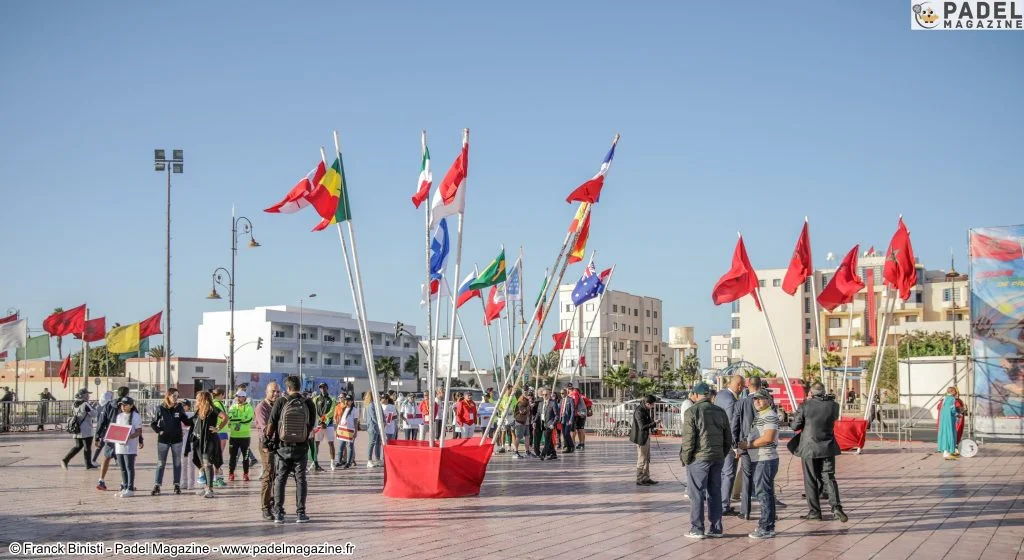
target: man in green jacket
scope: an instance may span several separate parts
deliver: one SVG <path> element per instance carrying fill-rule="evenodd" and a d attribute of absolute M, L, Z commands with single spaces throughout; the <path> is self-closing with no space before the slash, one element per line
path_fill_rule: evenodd
<path fill-rule="evenodd" d="M 702 539 L 706 537 L 719 538 L 723 536 L 722 518 L 723 514 L 721 495 L 722 479 L 721 475 L 726 455 L 732 452 L 732 440 L 730 424 L 726 411 L 709 401 L 710 388 L 706 383 L 700 382 L 695 385 L 690 398 L 695 404 L 684 413 L 680 458 L 687 471 L 687 492 L 691 506 L 691 531 L 685 535 L 689 538 Z M 708 520 L 711 526 L 705 532 L 704 513 L 705 500 L 708 504 Z"/>
<path fill-rule="evenodd" d="M 318 393 L 312 397 L 317 419 L 313 445 L 311 447 L 311 452 L 313 464 L 312 471 L 317 472 L 324 472 L 318 461 L 318 455 L 321 442 L 326 438 L 329 448 L 331 470 L 335 470 L 335 442 L 334 415 L 335 401 L 329 394 L 327 383 L 321 382 L 318 387 Z"/>
<path fill-rule="evenodd" d="M 255 416 L 255 411 L 252 404 L 248 402 L 246 391 L 239 389 L 235 395 L 235 401 L 228 410 L 229 426 L 229 481 L 234 481 L 238 454 L 240 453 L 242 458 L 243 480 L 249 482 L 249 451 L 251 436 L 251 424 Z"/>

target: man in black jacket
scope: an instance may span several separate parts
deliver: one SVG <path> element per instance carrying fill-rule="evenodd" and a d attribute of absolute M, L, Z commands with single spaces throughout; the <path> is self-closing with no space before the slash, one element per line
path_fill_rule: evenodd
<path fill-rule="evenodd" d="M 828 491 L 829 503 L 836 517 L 842 522 L 849 520 L 842 508 L 835 476 L 835 457 L 841 453 L 834 435 L 834 425 L 840 414 L 839 406 L 831 395 L 825 395 L 824 386 L 820 383 L 814 383 L 810 389 L 810 396 L 797 411 L 794 420 L 793 429 L 800 432 L 795 454 L 801 457 L 803 464 L 805 491 L 809 512 L 800 518 L 821 520 L 820 497 L 823 488 Z"/>
<path fill-rule="evenodd" d="M 753 395 L 759 392 L 762 386 L 761 379 L 755 376 L 748 380 L 749 394 L 740 401 L 732 419 L 732 437 L 735 442 L 741 442 L 746 441 L 756 416 L 756 412 L 753 403 Z M 752 495 L 754 487 L 753 479 L 755 466 L 750 460 L 750 456 L 746 450 L 740 450 L 740 478 L 742 485 L 739 497 L 740 506 L 738 514 L 743 519 L 750 520 Z"/>
<path fill-rule="evenodd" d="M 691 529 L 686 537 L 701 539 L 707 537 L 719 538 L 723 536 L 722 515 L 722 469 L 726 455 L 732 452 L 732 437 L 730 424 L 725 411 L 709 400 L 710 388 L 705 382 L 699 382 L 694 387 L 690 398 L 696 403 L 684 413 L 680 458 L 687 471 L 687 492 L 691 505 Z M 708 519 L 711 527 L 705 533 L 704 514 L 704 505 L 706 497 L 708 504 Z"/>
<path fill-rule="evenodd" d="M 558 410 L 553 399 L 549 399 L 549 391 L 541 388 L 537 414 L 535 418 L 535 430 L 539 433 L 538 440 L 544 447 L 540 449 L 535 449 L 540 460 L 553 460 L 558 458 L 554 446 L 552 438 L 552 432 L 557 420 Z"/>
<path fill-rule="evenodd" d="M 285 488 L 288 479 L 294 475 L 296 482 L 296 523 L 305 523 L 309 521 L 305 508 L 307 489 L 306 473 L 308 464 L 309 440 L 316 418 L 316 412 L 312 402 L 301 394 L 299 376 L 289 376 L 286 380 L 287 397 L 275 400 L 268 422 L 268 433 L 273 440 L 272 446 L 276 447 L 275 490 L 274 497 L 275 523 L 284 523 L 283 507 Z M 281 442 L 279 430 L 284 409 L 287 403 L 299 398 L 307 409 L 306 442 L 289 444 Z"/>
<path fill-rule="evenodd" d="M 649 434 L 657 427 L 652 417 L 651 411 L 657 399 L 654 395 L 647 395 L 642 403 L 635 408 L 629 439 L 633 443 L 637 445 L 637 455 L 636 484 L 640 486 L 653 485 L 658 483 L 651 479 L 649 474 L 650 460 L 650 443 Z"/>

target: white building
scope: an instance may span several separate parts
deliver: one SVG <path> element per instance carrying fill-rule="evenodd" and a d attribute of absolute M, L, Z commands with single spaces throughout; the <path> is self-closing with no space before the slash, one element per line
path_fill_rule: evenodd
<path fill-rule="evenodd" d="M 731 343 L 730 335 L 726 334 L 721 334 L 717 335 L 711 335 L 709 342 L 711 350 L 709 368 L 715 370 L 721 369 L 726 367 L 732 362 Z"/>
<path fill-rule="evenodd" d="M 668 347 L 662 340 L 662 300 L 655 298 L 635 295 L 621 291 L 609 290 L 601 297 L 585 302 L 578 311 L 572 302 L 571 294 L 575 284 L 559 285 L 559 331 L 572 330 L 572 347 L 563 351 L 559 369 L 564 374 L 570 373 L 576 366 L 579 356 L 579 348 L 590 331 L 590 339 L 585 351 L 585 366 L 582 373 L 589 378 L 600 378 L 609 366 L 628 365 L 635 373 L 651 376 L 659 375 L 661 362 L 669 357 Z"/>
<path fill-rule="evenodd" d="M 170 359 L 171 386 L 178 388 L 181 397 L 192 398 L 201 390 L 211 390 L 216 387 L 226 388 L 227 366 L 225 359 L 176 357 L 172 355 Z M 153 398 L 161 398 L 166 387 L 164 373 L 164 358 L 128 358 L 125 363 L 126 377 L 130 380 L 153 388 Z"/>
<path fill-rule="evenodd" d="M 865 284 L 853 303 L 837 307 L 832 313 L 819 308 L 820 340 L 824 350 L 845 357 L 848 334 L 852 335 L 850 346 L 850 367 L 862 366 L 873 357 L 881 334 L 884 297 L 882 274 L 885 256 L 875 253 L 858 258 L 858 272 Z M 896 337 L 915 331 L 939 332 L 956 330 L 957 335 L 969 335 L 968 289 L 965 275 L 947 279 L 945 271 L 925 269 L 917 264 L 918 282 L 912 289 L 908 300 L 896 299 L 893 322 L 884 343 L 892 344 Z M 781 290 L 786 268 L 757 270 L 763 303 L 769 314 L 788 373 L 793 377 L 801 377 L 805 364 L 818 362 L 818 337 L 815 336 L 814 314 L 815 308 L 809 279 L 791 296 Z M 756 309 L 752 297 L 746 296 L 732 305 L 729 360 L 746 360 L 772 372 L 779 372 L 779 365 L 762 313 Z M 817 269 L 813 275 L 818 294 L 830 279 L 835 269 Z"/>
<path fill-rule="evenodd" d="M 357 321 L 351 314 L 303 307 L 281 305 L 235 311 L 235 364 L 236 380 L 243 373 L 279 373 L 287 375 L 298 375 L 301 362 L 303 375 L 309 378 L 343 379 L 354 384 L 357 394 L 369 388 Z M 416 376 L 403 373 L 407 358 L 417 355 L 417 337 L 405 335 L 395 338 L 395 322 L 368 321 L 374 358 L 391 357 L 398 359 L 401 376 L 414 382 Z M 225 311 L 203 313 L 203 322 L 198 326 L 198 355 L 203 358 L 227 358 L 229 351 L 230 312 Z M 415 327 L 406 324 L 405 329 L 415 334 Z"/>

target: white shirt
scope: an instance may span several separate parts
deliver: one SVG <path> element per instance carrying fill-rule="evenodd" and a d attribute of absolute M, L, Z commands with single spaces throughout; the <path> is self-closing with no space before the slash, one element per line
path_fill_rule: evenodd
<path fill-rule="evenodd" d="M 397 434 L 397 410 L 393 404 L 387 404 L 382 407 L 382 414 L 385 425 L 385 434 Z"/>
<path fill-rule="evenodd" d="M 688 398 L 682 402 L 680 409 L 680 425 L 684 425 L 684 419 L 686 411 L 695 404 Z"/>
<path fill-rule="evenodd" d="M 411 429 L 418 428 L 423 422 L 422 418 L 417 418 L 413 417 L 420 414 L 418 409 L 415 404 L 408 400 L 406 400 L 401 408 L 401 411 L 404 416 L 402 424 L 403 429 Z"/>
<path fill-rule="evenodd" d="M 133 433 L 139 429 L 142 422 L 140 414 L 136 412 L 128 413 L 120 412 L 116 419 L 115 424 L 126 426 L 131 426 Z M 124 444 L 119 443 L 115 444 L 115 454 L 138 455 L 138 438 L 128 439 L 128 443 Z"/>

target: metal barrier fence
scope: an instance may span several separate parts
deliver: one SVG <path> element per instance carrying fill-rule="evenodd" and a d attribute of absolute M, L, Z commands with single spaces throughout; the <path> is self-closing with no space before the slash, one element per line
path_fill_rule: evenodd
<path fill-rule="evenodd" d="M 597 402 L 593 403 L 593 412 L 586 422 L 586 428 L 599 434 L 626 437 L 630 432 L 636 407 L 643 405 L 641 400 L 633 400 L 622 403 L 613 403 Z M 660 433 L 666 435 L 682 435 L 682 421 L 679 404 L 659 402 L 654 404 L 652 416 L 657 425 Z"/>
<path fill-rule="evenodd" d="M 9 401 L 0 403 L 0 432 L 37 430 L 41 426 L 45 429 L 51 429 L 64 430 L 67 420 L 73 409 L 72 401 Z"/>

